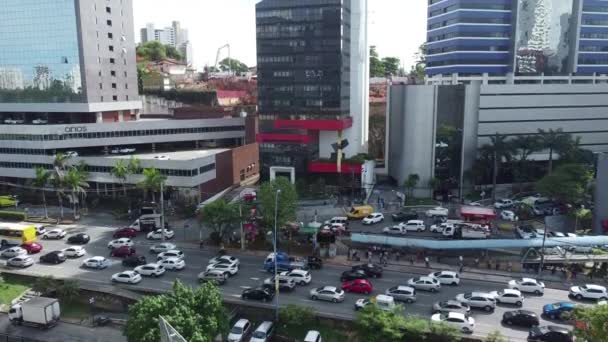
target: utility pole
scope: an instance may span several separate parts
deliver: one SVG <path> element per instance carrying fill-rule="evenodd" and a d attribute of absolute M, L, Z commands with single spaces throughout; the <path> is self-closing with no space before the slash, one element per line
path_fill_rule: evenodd
<path fill-rule="evenodd" d="M 541 278 L 541 274 L 544 264 L 545 248 L 545 244 L 547 232 L 547 226 L 545 223 L 544 230 L 543 239 L 542 243 L 539 268 L 538 271 L 538 278 Z"/>
<path fill-rule="evenodd" d="M 278 209 L 278 201 L 279 195 L 282 190 L 278 189 L 275 195 L 275 204 L 274 237 L 274 267 L 274 271 L 275 293 L 275 322 L 279 322 L 279 287 L 278 268 L 277 245 L 277 231 Z"/>
<path fill-rule="evenodd" d="M 241 250 L 244 251 L 245 249 L 245 235 L 243 225 L 242 207 L 242 203 L 240 203 L 239 206 L 240 227 L 241 235 Z"/>
<path fill-rule="evenodd" d="M 160 185 L 160 189 L 161 219 L 161 240 L 164 244 L 165 238 L 165 222 L 164 203 L 164 182 L 161 181 Z"/>

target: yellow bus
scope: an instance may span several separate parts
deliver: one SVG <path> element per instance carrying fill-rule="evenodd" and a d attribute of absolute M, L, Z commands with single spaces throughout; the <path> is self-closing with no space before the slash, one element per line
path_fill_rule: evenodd
<path fill-rule="evenodd" d="M 0 245 L 3 247 L 7 245 L 20 245 L 24 243 L 36 241 L 36 229 L 34 225 L 18 224 L 0 223 Z"/>

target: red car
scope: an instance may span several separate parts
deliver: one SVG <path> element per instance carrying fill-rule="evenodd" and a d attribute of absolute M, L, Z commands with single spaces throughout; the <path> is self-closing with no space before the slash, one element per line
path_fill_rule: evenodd
<path fill-rule="evenodd" d="M 28 243 L 23 243 L 20 247 L 26 250 L 28 254 L 34 254 L 38 253 L 42 250 L 43 246 L 39 244 L 34 242 L 26 242 Z"/>
<path fill-rule="evenodd" d="M 135 229 L 131 228 L 122 228 L 117 230 L 113 233 L 113 237 L 116 238 L 134 238 L 137 236 L 137 232 Z"/>
<path fill-rule="evenodd" d="M 365 294 L 369 294 L 373 291 L 373 287 L 372 285 L 368 280 L 364 279 L 354 279 L 356 280 L 344 281 L 342 284 L 342 289 L 347 292 L 361 293 Z"/>
<path fill-rule="evenodd" d="M 111 250 L 110 256 L 115 257 L 120 257 L 122 258 L 127 257 L 132 255 L 136 252 L 134 248 L 132 247 L 124 246 L 120 246 L 122 247 L 115 248 Z"/>

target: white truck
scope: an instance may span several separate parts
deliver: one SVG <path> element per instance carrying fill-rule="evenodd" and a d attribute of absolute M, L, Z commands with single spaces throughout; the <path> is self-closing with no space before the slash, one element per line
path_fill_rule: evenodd
<path fill-rule="evenodd" d="M 8 314 L 10 322 L 16 325 L 24 324 L 44 329 L 52 327 L 58 323 L 60 316 L 60 307 L 58 299 L 43 297 L 33 297 L 25 301 L 12 306 Z"/>
<path fill-rule="evenodd" d="M 443 237 L 449 237 L 457 239 L 486 239 L 490 237 L 491 233 L 489 229 L 480 225 L 466 224 L 455 224 L 446 227 L 442 232 Z"/>
<path fill-rule="evenodd" d="M 162 227 L 161 222 L 162 214 L 147 214 L 146 215 L 142 215 L 139 219 L 135 220 L 129 227 L 138 231 L 143 232 L 153 231 Z M 167 226 L 167 224 L 164 225 Z"/>

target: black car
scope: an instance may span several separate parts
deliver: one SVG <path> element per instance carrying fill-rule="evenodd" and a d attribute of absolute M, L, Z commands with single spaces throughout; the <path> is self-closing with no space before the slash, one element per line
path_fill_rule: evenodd
<path fill-rule="evenodd" d="M 381 266 L 374 264 L 363 264 L 361 265 L 357 265 L 352 267 L 352 271 L 357 271 L 359 270 L 364 272 L 368 277 L 377 278 L 382 277 L 383 270 Z"/>
<path fill-rule="evenodd" d="M 260 300 L 264 302 L 266 302 L 271 301 L 274 297 L 274 291 L 271 289 L 266 288 L 262 287 L 246 289 L 242 292 L 241 298 L 244 299 Z"/>
<path fill-rule="evenodd" d="M 134 267 L 147 264 L 147 262 L 145 256 L 141 255 L 136 255 L 134 254 L 123 259 L 122 264 L 123 266 L 130 267 Z"/>
<path fill-rule="evenodd" d="M 573 338 L 569 330 L 558 326 L 549 325 L 540 327 L 538 326 L 532 328 L 529 333 L 528 341 L 533 342 L 572 342 Z"/>
<path fill-rule="evenodd" d="M 40 262 L 44 263 L 57 264 L 64 262 L 67 258 L 63 252 L 61 251 L 52 251 L 40 257 Z"/>
<path fill-rule="evenodd" d="M 348 271 L 344 271 L 341 276 L 340 278 L 341 282 L 348 281 L 359 279 L 367 279 L 368 277 L 364 271 L 362 270 L 352 270 Z"/>
<path fill-rule="evenodd" d="M 321 258 L 313 256 L 309 256 L 307 259 L 307 263 L 309 268 L 312 269 L 321 269 L 323 265 L 323 262 Z"/>
<path fill-rule="evenodd" d="M 90 240 L 90 236 L 86 234 L 82 233 L 78 233 L 69 237 L 67 240 L 68 243 L 79 244 L 85 244 L 89 242 Z"/>
<path fill-rule="evenodd" d="M 534 312 L 525 310 L 516 310 L 512 311 L 508 311 L 503 314 L 502 322 L 508 325 L 512 325 L 528 327 L 533 327 L 539 325 L 539 318 Z"/>
<path fill-rule="evenodd" d="M 414 211 L 403 211 L 391 215 L 393 221 L 396 222 L 406 222 L 410 220 L 414 220 L 419 218 L 418 213 Z"/>

